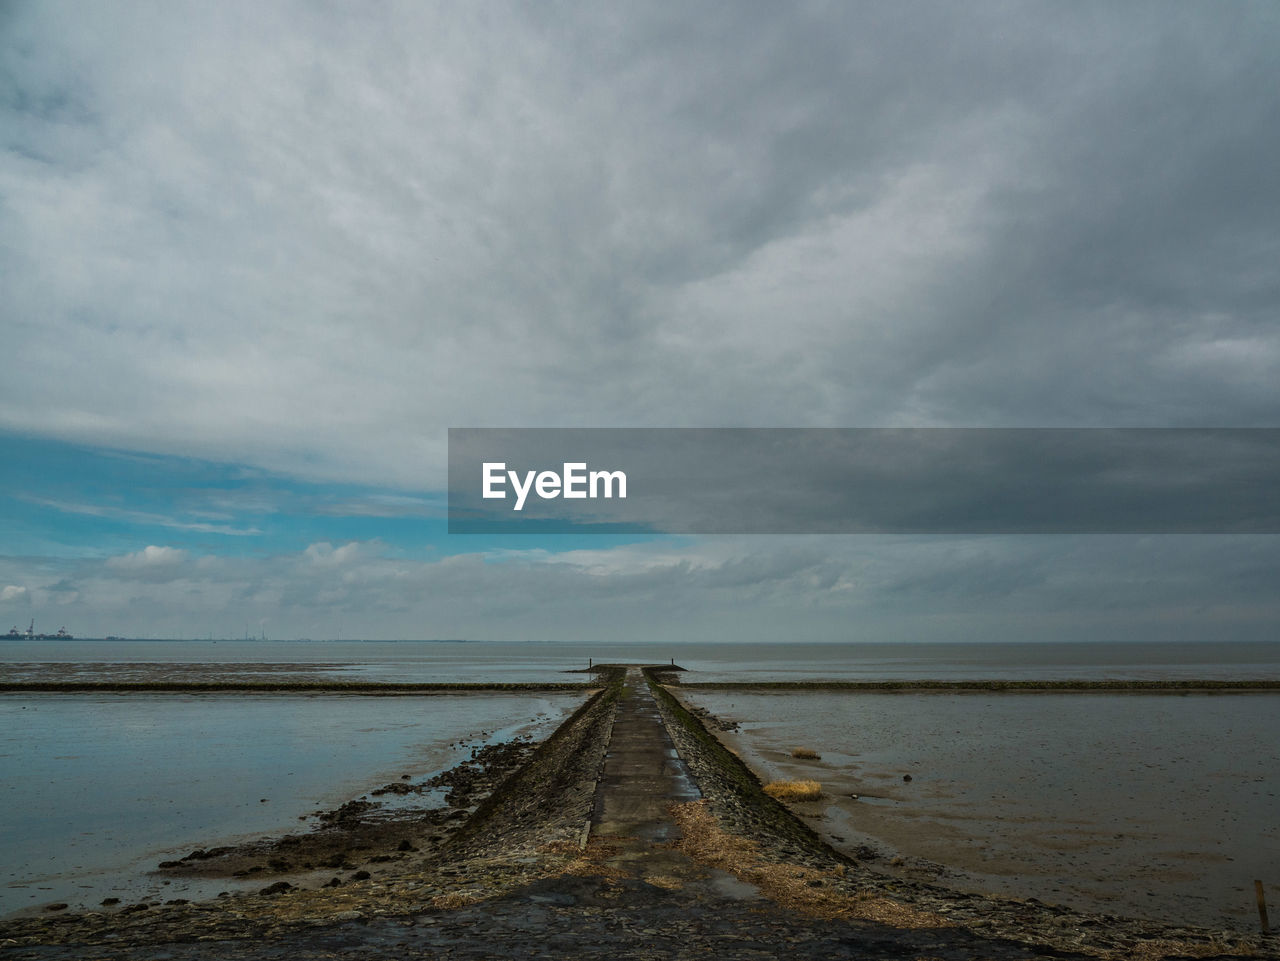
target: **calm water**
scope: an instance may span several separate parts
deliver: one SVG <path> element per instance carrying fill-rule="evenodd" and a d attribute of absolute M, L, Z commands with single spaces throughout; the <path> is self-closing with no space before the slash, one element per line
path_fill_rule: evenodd
<path fill-rule="evenodd" d="M 1255 929 L 1253 879 L 1280 891 L 1280 694 L 1233 695 L 1103 694 L 908 694 L 687 692 L 685 699 L 742 724 L 735 744 L 764 780 L 814 778 L 825 786 L 821 818 L 808 822 L 841 847 L 869 844 L 885 853 L 947 865 L 941 880 L 963 888 L 1029 896 L 1095 911 Z M 789 755 L 797 745 L 820 751 L 820 762 L 797 761 Z"/>
<path fill-rule="evenodd" d="M 1023 885 L 1047 880 L 1041 899 L 1095 898 L 1134 914 L 1133 904 L 1232 916 L 1236 887 L 1270 876 L 1255 858 L 1275 863 L 1275 748 L 1265 735 L 1280 728 L 1276 695 L 1218 697 L 894 695 L 804 695 L 747 700 L 742 694 L 707 703 L 747 721 L 745 748 L 784 772 L 786 741 L 821 741 L 825 779 L 876 799 L 834 805 L 829 833 L 873 837 L 881 847 L 953 865 L 960 878 L 1031 894 Z M 160 883 L 141 874 L 158 861 L 201 846 L 298 827 L 299 816 L 359 795 L 404 773 L 427 775 L 454 763 L 460 740 L 476 743 L 527 729 L 545 733 L 581 700 L 580 696 L 473 695 L 406 699 L 317 696 L 4 694 L 0 707 L 0 912 L 57 900 L 94 905 L 107 894 L 136 899 Z M 1078 678 L 1280 678 L 1280 644 L 644 644 L 620 645 L 450 642 L 0 641 L 0 679 L 326 678 L 399 681 L 578 681 L 588 661 L 680 663 L 694 680 Z M 204 897 L 230 885 L 180 892 L 176 880 L 163 896 Z M 1142 870 L 1160 875 L 1150 890 L 1200 892 L 1148 896 Z M 899 796 L 903 772 L 916 772 L 911 793 Z M 1123 862 L 1094 856 L 1112 849 Z"/>
<path fill-rule="evenodd" d="M 94 906 L 106 895 L 131 900 L 162 891 L 165 898 L 210 896 L 235 885 L 226 881 L 162 883 L 144 875 L 160 861 L 233 839 L 297 830 L 300 817 L 338 804 L 408 774 L 423 778 L 458 763 L 473 744 L 548 733 L 582 701 L 578 695 L 449 695 L 426 697 L 275 696 L 134 694 L 128 695 L 0 695 L 0 914 L 53 900 Z"/>

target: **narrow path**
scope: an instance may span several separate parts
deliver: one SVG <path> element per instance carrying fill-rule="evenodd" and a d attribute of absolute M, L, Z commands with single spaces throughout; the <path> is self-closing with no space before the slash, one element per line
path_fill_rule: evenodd
<path fill-rule="evenodd" d="M 706 869 L 675 849 L 671 843 L 680 837 L 680 829 L 668 811 L 672 804 L 700 799 L 700 792 L 676 750 L 647 683 L 639 668 L 628 668 L 625 690 L 617 705 L 610 741 L 597 791 L 591 827 L 589 851 L 597 862 L 618 875 L 667 890 L 683 890 L 686 896 L 707 893 L 720 897 L 759 899 L 759 891 L 724 872 Z"/>
<path fill-rule="evenodd" d="M 676 751 L 651 692 L 639 669 L 628 668 L 625 693 L 619 700 L 602 777 L 597 791 L 592 826 L 592 834 L 644 842 L 663 841 L 675 838 L 677 828 L 667 812 L 669 805 L 678 801 L 696 800 L 701 795 Z"/>

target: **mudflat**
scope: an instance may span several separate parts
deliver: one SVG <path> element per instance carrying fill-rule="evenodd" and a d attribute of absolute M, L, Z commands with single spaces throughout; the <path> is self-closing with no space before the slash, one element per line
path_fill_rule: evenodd
<path fill-rule="evenodd" d="M 489 957 L 746 958 L 1124 958 L 1277 956 L 1272 939 L 1072 911 L 1032 901 L 957 893 L 919 881 L 884 876 L 855 857 L 834 851 L 786 806 L 765 794 L 755 776 L 664 686 L 661 672 L 615 667 L 600 672 L 602 687 L 544 743 L 479 761 L 454 800 L 460 802 L 448 832 L 436 820 L 402 824 L 382 839 L 362 825 L 364 811 L 350 808 L 332 818 L 330 846 L 347 845 L 333 884 L 277 863 L 259 892 L 201 903 L 145 903 L 74 915 L 60 913 L 6 922 L 0 930 L 0 954 L 15 958 L 485 958 Z M 230 865 L 270 856 L 267 848 L 194 858 L 166 870 L 205 870 L 222 857 Z"/>

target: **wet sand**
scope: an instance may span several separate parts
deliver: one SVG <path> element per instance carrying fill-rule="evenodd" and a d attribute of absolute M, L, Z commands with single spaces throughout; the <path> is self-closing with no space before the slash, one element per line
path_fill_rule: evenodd
<path fill-rule="evenodd" d="M 751 773 L 661 686 L 651 686 L 631 672 L 626 682 L 617 674 L 484 799 L 466 806 L 451 837 L 429 853 L 403 837 L 392 857 L 360 851 L 365 866 L 333 886 L 306 888 L 281 879 L 255 893 L 204 904 L 148 904 L 0 923 L 7 957 L 48 961 L 87 957 L 201 959 L 433 957 L 798 958 L 929 958 L 938 961 L 1020 961 L 1039 957 L 1149 960 L 1167 957 L 1262 957 L 1274 954 L 1262 939 L 1076 912 L 1031 901 L 963 895 L 920 881 L 885 877 L 870 861 L 837 853 L 807 826 L 809 819 L 766 796 Z M 357 823 L 368 813 L 355 805 L 346 812 Z M 702 799 L 690 800 L 691 783 Z"/>
<path fill-rule="evenodd" d="M 795 806 L 810 825 L 839 850 L 869 846 L 880 853 L 875 868 L 893 876 L 928 879 L 962 890 L 1035 897 L 1081 910 L 1257 930 L 1252 880 L 1259 876 L 1272 891 L 1280 887 L 1280 838 L 1265 812 L 1275 806 L 1274 769 L 1261 743 L 1258 756 L 1205 762 L 1240 742 L 1212 733 L 1248 723 L 1262 737 L 1275 727 L 1261 718 L 1280 712 L 1280 695 L 1229 695 L 1207 699 L 1145 694 L 1114 695 L 771 694 L 680 692 L 684 699 L 742 723 L 740 730 L 717 733 L 764 780 L 814 778 L 824 785 L 821 801 Z M 799 760 L 790 755 L 796 745 L 819 749 L 821 760 Z M 1182 729 L 1198 722 L 1211 729 L 1202 733 Z"/>

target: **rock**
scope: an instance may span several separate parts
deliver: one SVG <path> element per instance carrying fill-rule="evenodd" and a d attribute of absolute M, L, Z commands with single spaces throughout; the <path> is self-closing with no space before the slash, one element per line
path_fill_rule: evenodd
<path fill-rule="evenodd" d="M 207 850 L 203 849 L 196 849 L 181 859 L 182 861 L 205 860 L 220 856 L 233 850 L 228 846 L 219 846 Z"/>
<path fill-rule="evenodd" d="M 68 907 L 68 903 L 59 902 L 51 904 L 45 906 L 44 910 L 53 912 L 66 910 Z"/>
<path fill-rule="evenodd" d="M 273 895 L 286 892 L 293 889 L 293 885 L 286 881 L 278 881 L 260 890 L 260 893 L 264 895 Z"/>
<path fill-rule="evenodd" d="M 406 795 L 412 793 L 420 793 L 421 789 L 413 785 L 407 784 L 400 782 L 392 782 L 371 792 L 372 795 L 377 796 L 388 794 L 401 795 Z"/>
<path fill-rule="evenodd" d="M 116 897 L 107 897 L 100 902 L 102 906 L 111 906 L 119 903 L 120 899 Z"/>
<path fill-rule="evenodd" d="M 351 880 L 355 881 L 366 880 L 370 878 L 371 874 L 367 871 L 363 870 L 359 870 L 351 876 Z"/>

